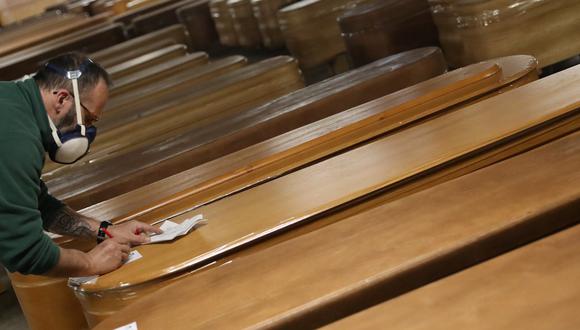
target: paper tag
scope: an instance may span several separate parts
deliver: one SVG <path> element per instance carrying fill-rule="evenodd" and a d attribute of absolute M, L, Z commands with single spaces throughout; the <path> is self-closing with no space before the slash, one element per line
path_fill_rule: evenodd
<path fill-rule="evenodd" d="M 174 239 L 179 236 L 185 235 L 199 223 L 204 220 L 203 215 L 200 214 L 188 219 L 184 220 L 181 224 L 177 224 L 168 220 L 163 223 L 160 227 L 164 232 L 161 234 L 150 236 L 150 243 L 156 243 L 161 242 L 170 241 Z"/>
<path fill-rule="evenodd" d="M 121 327 L 119 327 L 113 330 L 138 330 L 137 323 L 135 322 L 132 323 Z"/>

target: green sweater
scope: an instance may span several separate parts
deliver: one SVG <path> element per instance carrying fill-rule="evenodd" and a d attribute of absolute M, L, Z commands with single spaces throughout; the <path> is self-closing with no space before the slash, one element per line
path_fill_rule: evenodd
<path fill-rule="evenodd" d="M 0 262 L 11 272 L 17 271 L 24 274 L 44 274 L 57 264 L 59 257 L 59 249 L 43 231 L 45 220 L 64 205 L 49 194 L 44 183 L 40 178 L 44 160 L 44 155 L 51 137 L 47 116 L 38 86 L 32 78 L 21 82 L 0 82 Z"/>

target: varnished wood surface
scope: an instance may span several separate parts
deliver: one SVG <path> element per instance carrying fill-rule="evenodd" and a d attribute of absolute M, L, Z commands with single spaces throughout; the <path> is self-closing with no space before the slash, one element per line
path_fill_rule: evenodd
<path fill-rule="evenodd" d="M 377 0 L 346 11 L 338 18 L 341 33 L 350 57 L 355 66 L 363 65 L 392 54 L 420 47 L 433 46 L 439 46 L 437 31 L 432 18 L 430 9 L 426 0 L 414 0 L 401 2 L 397 0 Z"/>
<path fill-rule="evenodd" d="M 32 26 L 25 25 L 21 28 L 3 32 L 0 33 L 0 38 L 3 42 L 0 46 L 0 56 L 4 56 L 41 42 L 44 42 L 59 37 L 76 30 L 81 29 L 104 22 L 110 15 L 101 15 L 93 17 L 86 17 L 79 15 L 64 14 L 60 15 L 51 16 L 50 20 L 44 21 L 40 24 L 31 24 Z"/>
<path fill-rule="evenodd" d="M 174 25 L 155 32 L 134 38 L 91 54 L 91 58 L 105 67 L 110 67 L 161 48 L 175 44 L 188 44 L 188 39 L 185 28 L 181 25 Z"/>
<path fill-rule="evenodd" d="M 227 3 L 228 9 L 233 21 L 233 26 L 236 34 L 236 38 L 240 46 L 251 48 L 259 48 L 261 45 L 261 36 L 257 21 L 254 15 L 253 8 L 250 0 L 228 0 Z"/>
<path fill-rule="evenodd" d="M 209 50 L 214 48 L 219 42 L 219 37 L 216 30 L 215 25 L 212 19 L 208 1 L 204 1 L 200 3 L 195 3 L 178 8 L 176 12 L 179 22 L 187 28 L 191 41 L 192 50 Z"/>
<path fill-rule="evenodd" d="M 566 118 L 572 121 L 572 130 L 579 128 L 580 97 L 574 92 L 580 82 L 579 67 L 549 77 L 450 114 L 389 136 L 290 174 L 176 217 L 175 221 L 179 222 L 200 212 L 208 219 L 209 223 L 173 243 L 143 246 L 136 248 L 144 257 L 102 277 L 94 284 L 84 284 L 79 292 L 85 299 L 85 312 L 89 303 L 96 311 L 106 306 L 98 306 L 97 302 L 118 289 L 126 295 L 141 284 L 155 285 L 155 281 L 173 277 L 200 266 L 228 252 L 306 221 L 312 220 L 334 209 L 374 193 L 394 188 L 410 179 L 461 162 L 469 165 L 469 158 L 493 153 L 504 144 L 515 143 L 535 134 L 541 134 Z M 433 141 L 426 145 L 425 140 Z"/>
<path fill-rule="evenodd" d="M 491 260 L 430 284 L 419 289 L 330 325 L 325 329 L 376 329 L 388 325 L 389 329 L 506 329 L 575 329 L 580 323 L 580 316 L 577 311 L 580 306 L 580 289 L 576 280 L 580 275 L 580 263 L 577 258 L 580 247 L 580 225 L 571 228 L 529 244 Z M 577 211 L 572 213 L 570 221 L 578 222 L 580 215 Z"/>
<path fill-rule="evenodd" d="M 295 0 L 251 0 L 251 2 L 256 19 L 258 23 L 258 27 L 260 31 L 261 39 L 264 46 L 269 49 L 277 49 L 285 47 L 285 42 L 277 17 L 277 13 L 280 8 L 291 3 L 295 2 Z"/>
<path fill-rule="evenodd" d="M 122 78 L 115 80 L 114 86 L 110 93 L 110 99 L 115 97 L 150 84 L 152 80 L 162 80 L 177 75 L 182 72 L 197 68 L 208 63 L 208 55 L 204 52 L 197 52 L 192 54 L 188 54 L 166 62 L 157 65 L 151 66 Z"/>
<path fill-rule="evenodd" d="M 93 200 L 84 202 L 90 205 L 96 202 L 94 193 L 101 194 L 100 200 L 109 199 L 111 189 L 134 189 L 136 184 L 143 185 L 168 176 L 202 163 L 304 125 L 434 76 L 443 72 L 441 53 L 435 49 L 423 49 L 383 60 L 367 67 L 321 83 L 279 99 L 263 106 L 199 130 L 193 130 L 182 137 L 172 139 L 155 147 L 136 151 L 129 159 L 138 158 L 140 163 L 128 166 L 123 171 L 116 165 L 114 173 L 125 172 L 115 180 L 106 179 L 102 184 L 92 180 L 94 186 L 89 188 L 86 182 L 79 186 Z M 67 191 L 69 203 L 76 196 L 71 185 L 62 192 Z M 97 171 L 89 171 L 86 173 L 111 172 L 105 169 L 108 164 L 102 164 L 104 169 Z M 95 188 L 101 189 L 108 197 L 99 192 Z"/>
<path fill-rule="evenodd" d="M 118 128 L 109 130 L 100 135 L 100 139 L 91 153 L 80 163 L 64 168 L 45 174 L 56 194 L 59 189 L 56 185 L 56 180 L 67 186 L 71 171 L 79 173 L 94 165 L 105 166 L 111 162 L 88 162 L 92 159 L 96 160 L 106 157 L 108 153 L 118 150 L 138 147 L 140 143 L 160 141 L 188 129 L 216 121 L 225 116 L 253 108 L 304 86 L 298 69 L 295 60 L 289 57 L 282 56 L 256 63 L 216 78 L 212 80 L 180 99 L 169 100 L 149 115 L 135 113 L 131 114 L 125 113 L 126 123 Z M 132 132 L 128 139 L 119 140 L 117 134 L 128 130 Z"/>
<path fill-rule="evenodd" d="M 106 69 L 113 80 L 114 81 L 123 78 L 152 66 L 160 64 L 185 56 L 187 53 L 187 45 L 177 44 L 175 45 L 171 45 L 157 50 L 140 56 Z"/>
<path fill-rule="evenodd" d="M 210 10 L 221 44 L 225 46 L 232 47 L 239 45 L 235 31 L 234 27 L 234 23 L 228 8 L 227 4 L 227 0 L 210 0 Z"/>
<path fill-rule="evenodd" d="M 4 26 L 19 22 L 20 21 L 26 20 L 36 15 L 40 15 L 44 12 L 46 8 L 51 6 L 61 1 L 62 0 L 36 0 L 34 1 L 10 1 L 12 2 L 2 1 L 0 9 L 0 26 Z"/>
<path fill-rule="evenodd" d="M 116 16 L 115 20 L 128 26 L 130 25 L 131 21 L 137 17 L 159 9 L 172 4 L 180 0 L 151 0 L 136 6 L 132 7 Z"/>
<path fill-rule="evenodd" d="M 220 266 L 198 274 L 194 273 L 150 295 L 103 321 L 95 329 L 113 328 L 136 321 L 139 329 L 155 329 L 162 325 L 171 329 L 220 328 L 313 328 L 452 273 L 577 221 L 571 215 L 576 214 L 580 203 L 580 192 L 574 182 L 580 180 L 579 135 L 575 134 L 525 154 L 394 202 L 362 208 L 353 213 L 345 211 L 333 215 L 341 220 L 318 230 L 253 254 L 224 263 Z M 421 318 L 411 308 L 407 314 L 401 313 L 402 319 L 412 320 Z M 439 304 L 436 308 L 444 308 L 445 304 Z"/>
<path fill-rule="evenodd" d="M 204 7 L 207 9 L 206 13 L 209 19 L 210 13 L 208 4 L 210 0 L 183 0 L 153 11 L 139 16 L 132 20 L 132 24 L 135 34 L 139 35 L 146 34 L 173 24 L 178 24 L 179 20 L 177 16 L 177 10 L 182 7 L 189 5 L 200 7 Z"/>
<path fill-rule="evenodd" d="M 373 136 L 417 122 L 426 117 L 447 110 L 474 95 L 482 94 L 495 87 L 507 85 L 517 78 L 534 69 L 533 63 L 513 63 L 507 59 L 499 61 L 503 76 L 498 80 L 497 68 L 490 63 L 484 64 L 445 74 L 430 81 L 413 86 L 405 93 L 401 92 L 382 98 L 382 103 L 391 105 L 384 108 L 376 107 L 374 112 L 361 106 L 321 120 L 215 160 L 193 168 L 82 210 L 83 213 L 96 218 L 122 221 L 137 217 L 142 221 L 151 223 L 178 213 L 195 205 L 201 205 L 231 194 L 238 190 L 280 175 L 332 154 L 342 148 L 354 145 Z M 370 122 L 379 117 L 384 118 L 375 125 L 367 126 L 361 124 L 365 121 Z"/>
<path fill-rule="evenodd" d="M 0 79 L 5 80 L 16 79 L 26 74 L 35 72 L 39 63 L 52 57 L 67 51 L 79 51 L 87 53 L 94 52 L 121 42 L 126 40 L 122 25 L 116 24 L 103 23 L 94 27 L 92 27 L 31 47 L 22 50 L 0 58 Z"/>
<path fill-rule="evenodd" d="M 511 1 L 498 0 L 479 2 L 429 0 L 432 7 L 433 17 L 438 29 L 440 41 L 450 65 L 459 66 L 495 57 L 511 54 L 529 54 L 538 58 L 541 68 L 579 54 L 580 50 L 580 40 L 568 37 L 580 29 L 580 22 L 577 15 L 580 10 L 580 2 L 574 0 L 552 1 L 532 1 L 515 3 Z M 531 33 L 522 26 L 539 27 L 535 33 Z"/>
<path fill-rule="evenodd" d="M 344 43 L 342 39 L 339 27 L 336 20 L 347 8 L 351 8 L 371 0 L 303 0 L 282 8 L 278 13 L 278 20 L 285 39 L 287 48 L 289 49 L 293 56 L 297 58 L 302 68 L 309 69 L 333 60 L 338 55 L 346 51 Z"/>

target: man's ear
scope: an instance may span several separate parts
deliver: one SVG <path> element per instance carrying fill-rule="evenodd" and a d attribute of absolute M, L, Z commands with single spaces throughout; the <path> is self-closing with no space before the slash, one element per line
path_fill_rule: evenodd
<path fill-rule="evenodd" d="M 55 96 L 56 100 L 55 109 L 57 114 L 58 114 L 63 110 L 65 103 L 65 102 L 70 96 L 70 95 L 67 90 L 63 89 L 60 89 L 53 92 Z"/>

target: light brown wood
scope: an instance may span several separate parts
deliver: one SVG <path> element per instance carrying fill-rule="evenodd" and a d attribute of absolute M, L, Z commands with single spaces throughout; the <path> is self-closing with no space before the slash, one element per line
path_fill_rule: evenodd
<path fill-rule="evenodd" d="M 158 81 L 178 75 L 182 72 L 191 70 L 208 63 L 208 55 L 204 52 L 197 52 L 192 54 L 188 54 L 160 64 L 147 67 L 134 73 L 116 80 L 113 87 L 109 94 L 110 98 L 115 98 L 114 97 L 148 85 L 153 79 Z"/>
<path fill-rule="evenodd" d="M 302 68 L 309 69 L 332 61 L 340 54 L 345 52 L 346 50 L 337 21 L 337 18 L 348 8 L 370 1 L 371 0 L 302 0 L 281 9 L 278 13 L 278 21 L 286 41 L 286 45 L 294 57 L 296 57 Z"/>
<path fill-rule="evenodd" d="M 0 26 L 5 26 L 25 19 L 33 16 L 42 14 L 46 8 L 61 2 L 63 0 L 19 0 L 17 1 L 3 1 L 0 4 Z"/>
<path fill-rule="evenodd" d="M 174 25 L 164 29 L 126 41 L 91 54 L 91 58 L 105 67 L 110 67 L 164 47 L 176 44 L 188 44 L 188 39 L 185 28 L 181 25 Z"/>
<path fill-rule="evenodd" d="M 546 141 L 536 139 L 566 123 L 567 127 L 563 134 L 580 128 L 580 96 L 576 96 L 575 90 L 580 83 L 579 67 L 562 72 L 425 123 L 378 140 L 253 188 L 177 216 L 172 220 L 179 222 L 198 213 L 204 214 L 209 222 L 188 235 L 170 244 L 147 245 L 136 248 L 144 257 L 102 277 L 95 284 L 84 284 L 76 291 L 87 314 L 102 316 L 112 312 L 112 301 L 116 301 L 115 306 L 131 303 L 118 298 L 130 295 L 134 301 L 141 290 L 150 291 L 157 285 L 163 286 L 166 280 L 180 276 L 236 250 L 306 222 L 312 221 L 334 210 L 342 208 L 380 192 L 404 187 L 404 183 L 448 167 L 461 168 L 476 165 L 500 152 L 510 154 Z M 426 145 L 426 139 L 434 142 Z"/>
<path fill-rule="evenodd" d="M 135 58 L 108 68 L 107 71 L 113 80 L 114 81 L 121 79 L 155 65 L 161 64 L 185 56 L 187 53 L 187 45 L 177 44 L 162 48 L 153 52 L 145 54 Z"/>
<path fill-rule="evenodd" d="M 444 71 L 441 59 L 441 53 L 436 49 L 423 49 L 386 59 L 368 67 L 316 85 L 306 90 L 289 95 L 258 108 L 254 108 L 223 120 L 217 121 L 202 129 L 191 129 L 184 135 L 169 139 L 153 147 L 137 149 L 131 152 L 134 156 L 125 156 L 123 163 L 127 165 L 126 159 L 139 159 L 139 163 L 126 166 L 122 169 L 116 166 L 114 172 L 104 169 L 116 162 L 99 164 L 100 170 L 85 172 L 92 174 L 103 171 L 111 173 L 105 177 L 101 176 L 105 181 L 90 180 L 93 186 L 88 191 L 86 182 L 79 185 L 85 191 L 84 196 L 78 195 L 71 186 L 62 191 L 87 205 L 109 198 L 111 193 L 118 194 L 120 188 L 125 192 L 137 186 L 133 184 L 143 185 L 190 168 L 194 166 L 317 120 L 437 75 Z M 81 180 L 84 175 L 74 175 Z M 113 181 L 111 175 L 118 176 Z M 86 171 L 84 167 L 78 171 Z M 66 198 L 71 203 L 72 199 Z"/>
<path fill-rule="evenodd" d="M 59 54 L 69 51 L 79 51 L 87 53 L 93 52 L 121 42 L 126 40 L 122 25 L 118 24 L 103 23 L 93 27 L 89 27 L 74 33 L 33 46 L 0 58 L 0 79 L 5 80 L 16 79 L 26 74 L 32 73 L 36 71 L 38 66 L 41 62 Z"/>
<path fill-rule="evenodd" d="M 430 81 L 413 86 L 412 93 L 396 93 L 381 100 L 386 104 L 390 103 L 391 107 L 375 112 L 370 111 L 362 112 L 363 106 L 324 119 L 196 167 L 114 198 L 84 209 L 81 213 L 100 219 L 111 219 L 115 221 L 125 221 L 133 218 L 152 223 L 188 209 L 195 205 L 202 205 L 296 169 L 338 152 L 343 148 L 355 145 L 371 137 L 415 123 L 420 122 L 424 118 L 456 109 L 453 105 L 469 103 L 468 99 L 474 95 L 482 94 L 499 86 L 508 85 L 518 78 L 526 76 L 530 71 L 535 72 L 533 62 L 513 62 L 507 59 L 502 59 L 497 61 L 503 71 L 501 80 L 494 74 L 496 69 L 491 63 L 475 66 L 443 75 Z M 375 125 L 367 126 L 362 125 L 363 121 L 371 122 L 373 117 L 382 118 Z M 445 92 L 439 94 L 434 92 L 438 89 Z M 350 127 L 358 127 L 348 133 Z"/>
<path fill-rule="evenodd" d="M 31 46 L 35 44 L 59 37 L 76 30 L 99 24 L 105 21 L 110 15 L 101 15 L 93 17 L 86 17 L 79 15 L 64 14 L 62 15 L 51 15 L 47 20 L 43 20 L 41 24 L 25 24 L 20 28 L 0 32 L 0 37 L 3 41 L 0 47 L 0 56 L 4 56 Z"/>
<path fill-rule="evenodd" d="M 516 2 L 504 0 L 496 0 L 480 2 L 429 0 L 432 9 L 433 17 L 438 28 L 440 41 L 450 65 L 459 66 L 495 57 L 516 54 L 529 54 L 534 56 L 539 60 L 540 68 L 580 54 L 580 40 L 568 37 L 580 29 L 580 23 L 576 13 L 580 12 L 580 2 L 573 0 L 551 1 L 522 1 Z M 530 33 L 530 29 L 534 29 L 535 33 Z"/>
<path fill-rule="evenodd" d="M 574 329 L 580 322 L 580 316 L 577 312 L 580 302 L 580 294 L 578 285 L 574 279 L 580 277 L 580 264 L 576 255 L 580 247 L 580 225 L 571 228 L 529 244 L 491 260 L 430 284 L 390 301 L 381 304 L 340 321 L 324 329 L 376 329 L 388 324 L 390 329 L 493 329 L 513 329 L 515 324 L 520 329 L 543 329 L 547 328 Z M 578 219 L 579 214 L 576 212 L 570 215 L 573 221 Z M 561 176 L 555 172 L 554 177 Z"/>
<path fill-rule="evenodd" d="M 128 150 L 139 147 L 139 143 L 160 141 L 187 129 L 194 125 L 200 125 L 210 123 L 226 116 L 257 106 L 302 87 L 303 83 L 295 60 L 285 56 L 280 56 L 256 63 L 216 78 L 202 86 L 193 92 L 187 90 L 184 98 L 178 99 L 172 98 L 165 101 L 155 109 L 147 109 L 149 113 L 124 113 L 125 124 L 114 129 L 108 130 L 99 136 L 99 142 L 95 142 L 93 150 L 81 162 L 67 167 L 62 167 L 58 170 L 44 175 L 52 185 L 56 183 L 52 178 L 66 179 L 62 183 L 69 180 L 65 178 L 70 171 L 84 171 L 91 166 L 91 159 L 106 159 L 111 152 L 124 149 Z M 127 131 L 131 131 L 130 139 L 119 140 L 117 135 Z"/>
<path fill-rule="evenodd" d="M 316 231 L 240 258 L 228 258 L 219 266 L 204 272 L 194 273 L 150 295 L 103 321 L 95 329 L 113 328 L 136 321 L 139 329 L 155 329 L 161 326 L 178 329 L 215 328 L 290 328 L 294 329 L 315 328 L 382 300 L 387 299 L 491 257 L 578 221 L 570 216 L 576 214 L 580 203 L 580 192 L 575 184 L 580 178 L 577 168 L 580 163 L 579 135 L 576 134 L 533 151 L 391 203 L 375 205 L 362 205 L 355 211 L 346 210 L 330 216 L 340 220 Z M 420 320 L 423 315 L 417 315 L 411 305 L 401 304 L 408 312 L 399 314 L 402 320 Z M 448 329 L 454 318 L 446 315 L 441 327 Z M 463 287 L 458 296 L 468 295 L 469 287 Z M 467 313 L 473 310 L 464 308 L 458 303 L 458 308 Z M 375 329 L 391 323 L 376 323 Z M 393 313 L 385 313 L 378 317 L 388 318 Z M 432 308 L 442 309 L 446 304 L 440 304 Z M 352 322 L 349 329 L 360 328 Z M 487 276 L 485 283 L 494 284 Z"/>

